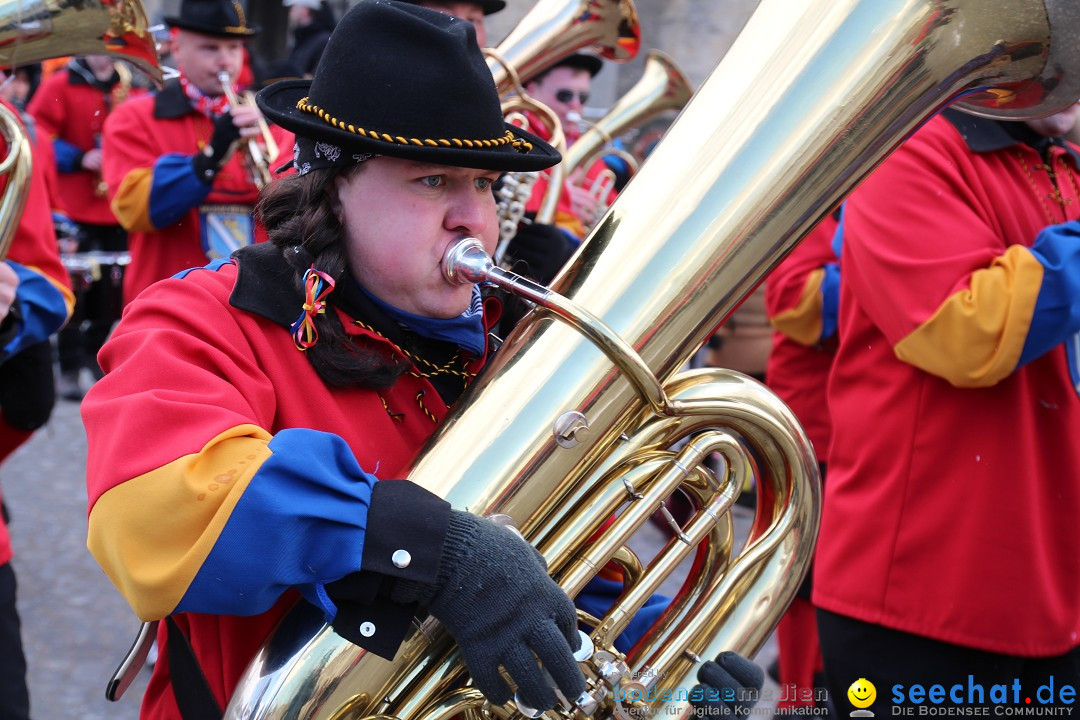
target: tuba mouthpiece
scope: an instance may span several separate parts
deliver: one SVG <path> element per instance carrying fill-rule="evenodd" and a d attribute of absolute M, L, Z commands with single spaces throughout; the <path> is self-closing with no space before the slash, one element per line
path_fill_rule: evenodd
<path fill-rule="evenodd" d="M 464 237 L 451 244 L 445 252 L 442 265 L 444 276 L 451 284 L 461 285 L 478 283 L 488 279 L 488 275 L 493 267 L 493 262 L 484 249 L 482 244 L 478 239 L 470 237 Z"/>

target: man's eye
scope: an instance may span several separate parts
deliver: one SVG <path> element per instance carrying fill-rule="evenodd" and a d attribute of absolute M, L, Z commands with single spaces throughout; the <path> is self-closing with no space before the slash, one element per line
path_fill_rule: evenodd
<path fill-rule="evenodd" d="M 434 188 L 441 186 L 444 182 L 443 176 L 426 176 L 421 179 L 422 183 L 429 187 Z"/>
<path fill-rule="evenodd" d="M 494 180 L 490 178 L 478 178 L 476 181 L 476 187 L 480 190 L 487 190 L 491 188 L 494 182 Z"/>

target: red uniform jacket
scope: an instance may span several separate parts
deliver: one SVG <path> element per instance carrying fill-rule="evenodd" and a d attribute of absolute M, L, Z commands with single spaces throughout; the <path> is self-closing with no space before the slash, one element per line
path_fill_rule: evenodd
<path fill-rule="evenodd" d="M 62 164 L 56 177 L 55 205 L 76 222 L 99 225 L 116 225 L 117 221 L 110 207 L 108 196 L 100 186 L 102 179 L 100 174 L 83 169 L 78 164 L 82 153 L 100 147 L 104 123 L 112 108 L 122 102 L 132 93 L 145 94 L 144 90 L 118 84 L 108 96 L 73 70 L 66 69 L 49 76 L 38 89 L 28 107 L 28 111 L 34 118 L 43 140 L 60 143 L 56 157 Z"/>
<path fill-rule="evenodd" d="M 870 623 L 974 649 L 1030 657 L 1060 655 L 1080 645 L 1080 442 L 1080 400 L 1072 373 L 1080 321 L 1080 180 L 1075 147 L 1049 143 L 1042 153 L 1013 135 L 1028 129 L 1023 123 L 998 123 L 948 111 L 925 124 L 852 194 L 844 207 L 839 346 L 828 389 L 833 431 L 821 531 L 815 560 L 814 601 L 820 608 Z"/>
<path fill-rule="evenodd" d="M 831 435 L 826 393 L 828 376 L 836 350 L 834 307 L 831 332 L 825 330 L 825 298 L 828 280 L 825 267 L 838 262 L 831 245 L 838 222 L 830 216 L 822 220 L 819 224 L 768 277 L 766 283 L 766 306 L 770 321 L 775 329 L 766 372 L 766 383 L 795 413 L 813 444 L 820 461 L 825 461 Z M 838 292 L 838 286 L 831 291 Z"/>

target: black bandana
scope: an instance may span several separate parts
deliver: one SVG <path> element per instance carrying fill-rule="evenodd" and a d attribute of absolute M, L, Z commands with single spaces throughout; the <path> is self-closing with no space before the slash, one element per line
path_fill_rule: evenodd
<path fill-rule="evenodd" d="M 293 165 L 297 168 L 298 175 L 303 175 L 315 169 L 333 167 L 347 167 L 358 164 L 375 156 L 374 153 L 363 153 L 349 152 L 336 145 L 300 136 L 297 136 L 294 145 Z M 286 169 L 287 165 L 278 171 Z"/>

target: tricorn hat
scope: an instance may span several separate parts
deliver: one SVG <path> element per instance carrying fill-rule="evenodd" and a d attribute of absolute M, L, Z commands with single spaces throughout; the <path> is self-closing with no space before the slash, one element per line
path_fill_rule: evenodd
<path fill-rule="evenodd" d="M 559 154 L 541 139 L 504 121 L 493 77 L 476 42 L 473 25 L 447 14 L 395 0 L 362 0 L 347 12 L 333 31 L 312 80 L 284 80 L 262 89 L 257 95 L 257 104 L 268 118 L 299 136 L 335 146 L 349 153 L 370 153 L 445 165 L 504 171 L 532 171 L 550 167 L 560 160 Z"/>
<path fill-rule="evenodd" d="M 466 0 L 469 2 L 473 2 L 481 8 L 484 15 L 489 15 L 503 10 L 506 6 L 505 0 Z M 414 4 L 421 4 L 426 0 L 402 0 Z M 434 4 L 438 5 L 442 4 L 444 0 L 430 0 Z M 451 4 L 451 0 L 445 0 L 446 4 Z"/>
<path fill-rule="evenodd" d="M 255 36 L 258 32 L 260 27 L 247 24 L 243 6 L 236 0 L 182 0 L 179 15 L 164 17 L 164 21 L 169 26 L 213 36 L 245 38 Z"/>

